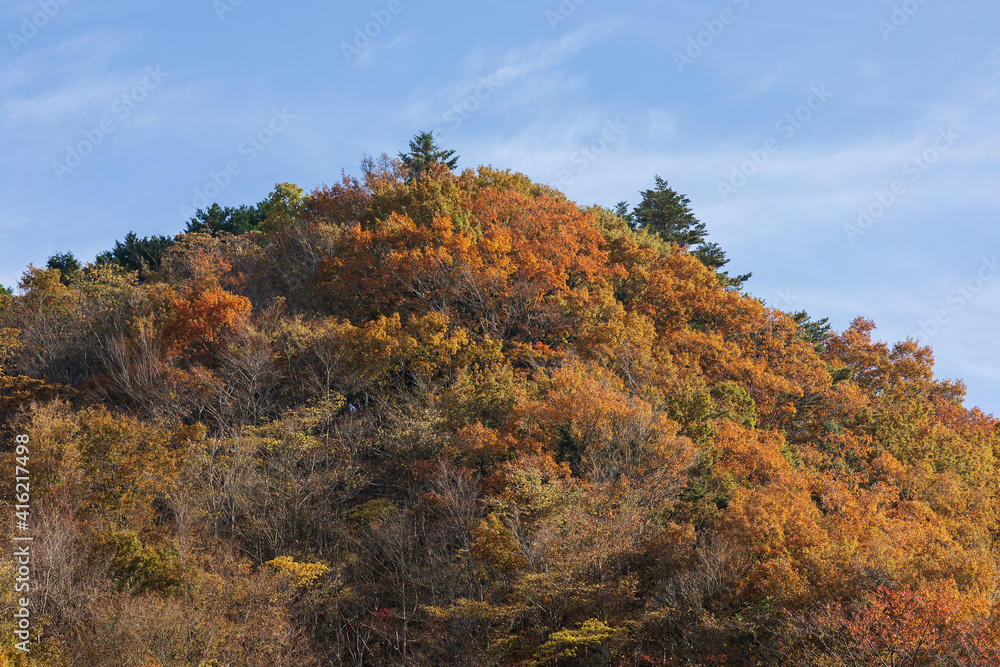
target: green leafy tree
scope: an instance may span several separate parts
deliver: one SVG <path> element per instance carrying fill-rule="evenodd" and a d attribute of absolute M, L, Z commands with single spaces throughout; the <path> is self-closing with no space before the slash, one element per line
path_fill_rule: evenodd
<path fill-rule="evenodd" d="M 453 171 L 457 165 L 458 156 L 455 155 L 455 151 L 442 149 L 435 144 L 433 134 L 429 132 L 420 132 L 409 143 L 410 150 L 408 154 L 400 153 L 399 156 L 410 174 L 410 179 L 418 178 L 425 173 L 435 164 L 443 165 Z"/>
<path fill-rule="evenodd" d="M 185 233 L 208 233 L 215 236 L 225 233 L 239 235 L 252 231 L 274 232 L 292 222 L 297 218 L 304 194 L 304 189 L 292 183 L 278 183 L 267 198 L 254 206 L 224 207 L 214 202 L 207 210 L 199 209 L 196 214 L 187 224 Z"/>
<path fill-rule="evenodd" d="M 270 233 L 276 232 L 292 223 L 298 219 L 303 201 L 304 192 L 303 188 L 291 183 L 286 182 L 277 184 L 266 199 L 258 205 L 258 210 L 263 218 L 260 224 L 261 230 Z"/>
<path fill-rule="evenodd" d="M 70 250 L 70 252 L 58 253 L 49 258 L 47 264 L 47 269 L 58 269 L 60 272 L 60 281 L 64 284 L 68 284 L 70 277 L 81 269 L 81 265 Z"/>
<path fill-rule="evenodd" d="M 223 207 L 214 202 L 207 210 L 198 209 L 195 216 L 187 224 L 185 231 L 189 233 L 208 233 L 216 237 L 221 233 L 229 233 L 235 235 L 239 235 L 259 228 L 265 217 L 258 206 Z"/>
<path fill-rule="evenodd" d="M 116 241 L 114 248 L 98 255 L 96 259 L 96 264 L 115 264 L 129 271 L 137 271 L 141 274 L 158 269 L 162 261 L 165 251 L 174 244 L 174 239 L 166 236 L 154 235 L 140 239 L 135 233 L 130 231 L 123 241 Z"/>

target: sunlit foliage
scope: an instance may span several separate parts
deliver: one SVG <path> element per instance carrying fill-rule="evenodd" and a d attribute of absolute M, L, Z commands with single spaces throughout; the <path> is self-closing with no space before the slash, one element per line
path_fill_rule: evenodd
<path fill-rule="evenodd" d="M 860 318 L 838 333 L 825 321 L 767 308 L 691 244 L 722 258 L 683 198 L 660 181 L 635 213 L 579 205 L 522 175 L 485 166 L 452 174 L 452 155 L 428 144 L 399 160 L 384 156 L 363 160 L 361 173 L 307 192 L 284 182 L 257 206 L 202 211 L 178 237 L 128 238 L 90 265 L 67 253 L 25 271 L 17 294 L 0 292 L 0 414 L 4 434 L 28 433 L 32 449 L 32 525 L 37 534 L 36 649 L 26 661 L 5 643 L 0 664 L 75 665 L 670 665 L 993 665 L 999 660 L 1000 432 L 996 419 L 963 405 L 964 385 L 934 378 L 932 351 L 912 341 L 878 342 L 873 323 Z M 8 590 L 13 570 L 0 570 L 0 589 Z"/>

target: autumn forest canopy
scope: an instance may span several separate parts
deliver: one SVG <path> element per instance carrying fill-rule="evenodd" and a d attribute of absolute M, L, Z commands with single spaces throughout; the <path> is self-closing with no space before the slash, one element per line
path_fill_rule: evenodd
<path fill-rule="evenodd" d="M 932 351 L 910 339 L 889 346 L 873 337 L 874 323 L 858 318 L 843 332 L 805 314 L 776 311 L 747 292 L 749 276 L 725 272 L 727 257 L 684 198 L 659 177 L 630 204 L 583 207 L 524 175 L 487 167 L 457 171 L 456 157 L 423 133 L 399 157 L 364 158 L 359 173 L 309 191 L 282 182 L 258 205 L 201 209 L 176 237 L 130 234 L 88 264 L 67 251 L 25 271 L 16 290 L 0 290 L 0 443 L 12 461 L 16 433 L 30 436 L 35 561 L 31 595 L 37 641 L 29 655 L 13 648 L 14 566 L 0 567 L 0 665 L 172 667 L 314 665 L 986 666 L 1000 664 L 1000 431 L 994 417 L 963 406 L 964 385 L 934 377 Z M 13 517 L 13 477 L 2 502 Z"/>

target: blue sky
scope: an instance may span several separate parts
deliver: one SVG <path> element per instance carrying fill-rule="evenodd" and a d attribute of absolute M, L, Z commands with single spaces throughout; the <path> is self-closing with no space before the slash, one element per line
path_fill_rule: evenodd
<path fill-rule="evenodd" d="M 691 199 L 693 209 L 730 256 L 732 272 L 754 272 L 747 291 L 777 307 L 826 316 L 840 330 L 859 314 L 878 323 L 877 336 L 890 342 L 917 335 L 934 348 L 938 376 L 965 379 L 971 404 L 1000 415 L 1000 264 L 1000 37 L 1000 6 L 993 0 L 844 0 L 834 3 L 750 0 L 672 3 L 495 0 L 472 3 L 386 0 L 351 3 L 245 0 L 5 0 L 0 7 L 0 138 L 0 283 L 13 287 L 26 266 L 66 250 L 87 261 L 129 232 L 173 234 L 184 228 L 185 213 L 204 202 L 257 203 L 279 182 L 291 181 L 307 189 L 337 180 L 342 167 L 355 174 L 361 155 L 403 151 L 413 133 L 430 128 L 460 154 L 460 168 L 492 163 L 557 187 L 582 204 L 635 201 L 657 173 Z"/>

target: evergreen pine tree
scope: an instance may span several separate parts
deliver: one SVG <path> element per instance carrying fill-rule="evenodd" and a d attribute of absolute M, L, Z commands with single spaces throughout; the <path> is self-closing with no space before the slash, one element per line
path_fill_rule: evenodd
<path fill-rule="evenodd" d="M 669 187 L 667 182 L 656 174 L 654 178 L 655 188 L 641 192 L 642 201 L 628 214 L 626 202 L 619 202 L 615 209 L 616 214 L 625 219 L 634 230 L 640 229 L 657 234 L 666 241 L 688 247 L 692 255 L 699 259 L 704 265 L 717 271 L 729 261 L 723 249 L 716 243 L 706 241 L 707 233 L 705 224 L 699 221 L 690 208 L 690 200 Z M 720 277 L 727 286 L 738 289 L 752 276 L 748 273 L 731 278 L 727 272 L 719 271 Z"/>
<path fill-rule="evenodd" d="M 420 132 L 409 143 L 410 150 L 408 154 L 400 153 L 399 156 L 410 173 L 410 179 L 418 178 L 427 171 L 434 164 L 440 164 L 445 166 L 450 170 L 454 170 L 457 165 L 458 156 L 454 155 L 456 151 L 441 149 L 435 144 L 433 134 L 429 132 Z"/>

